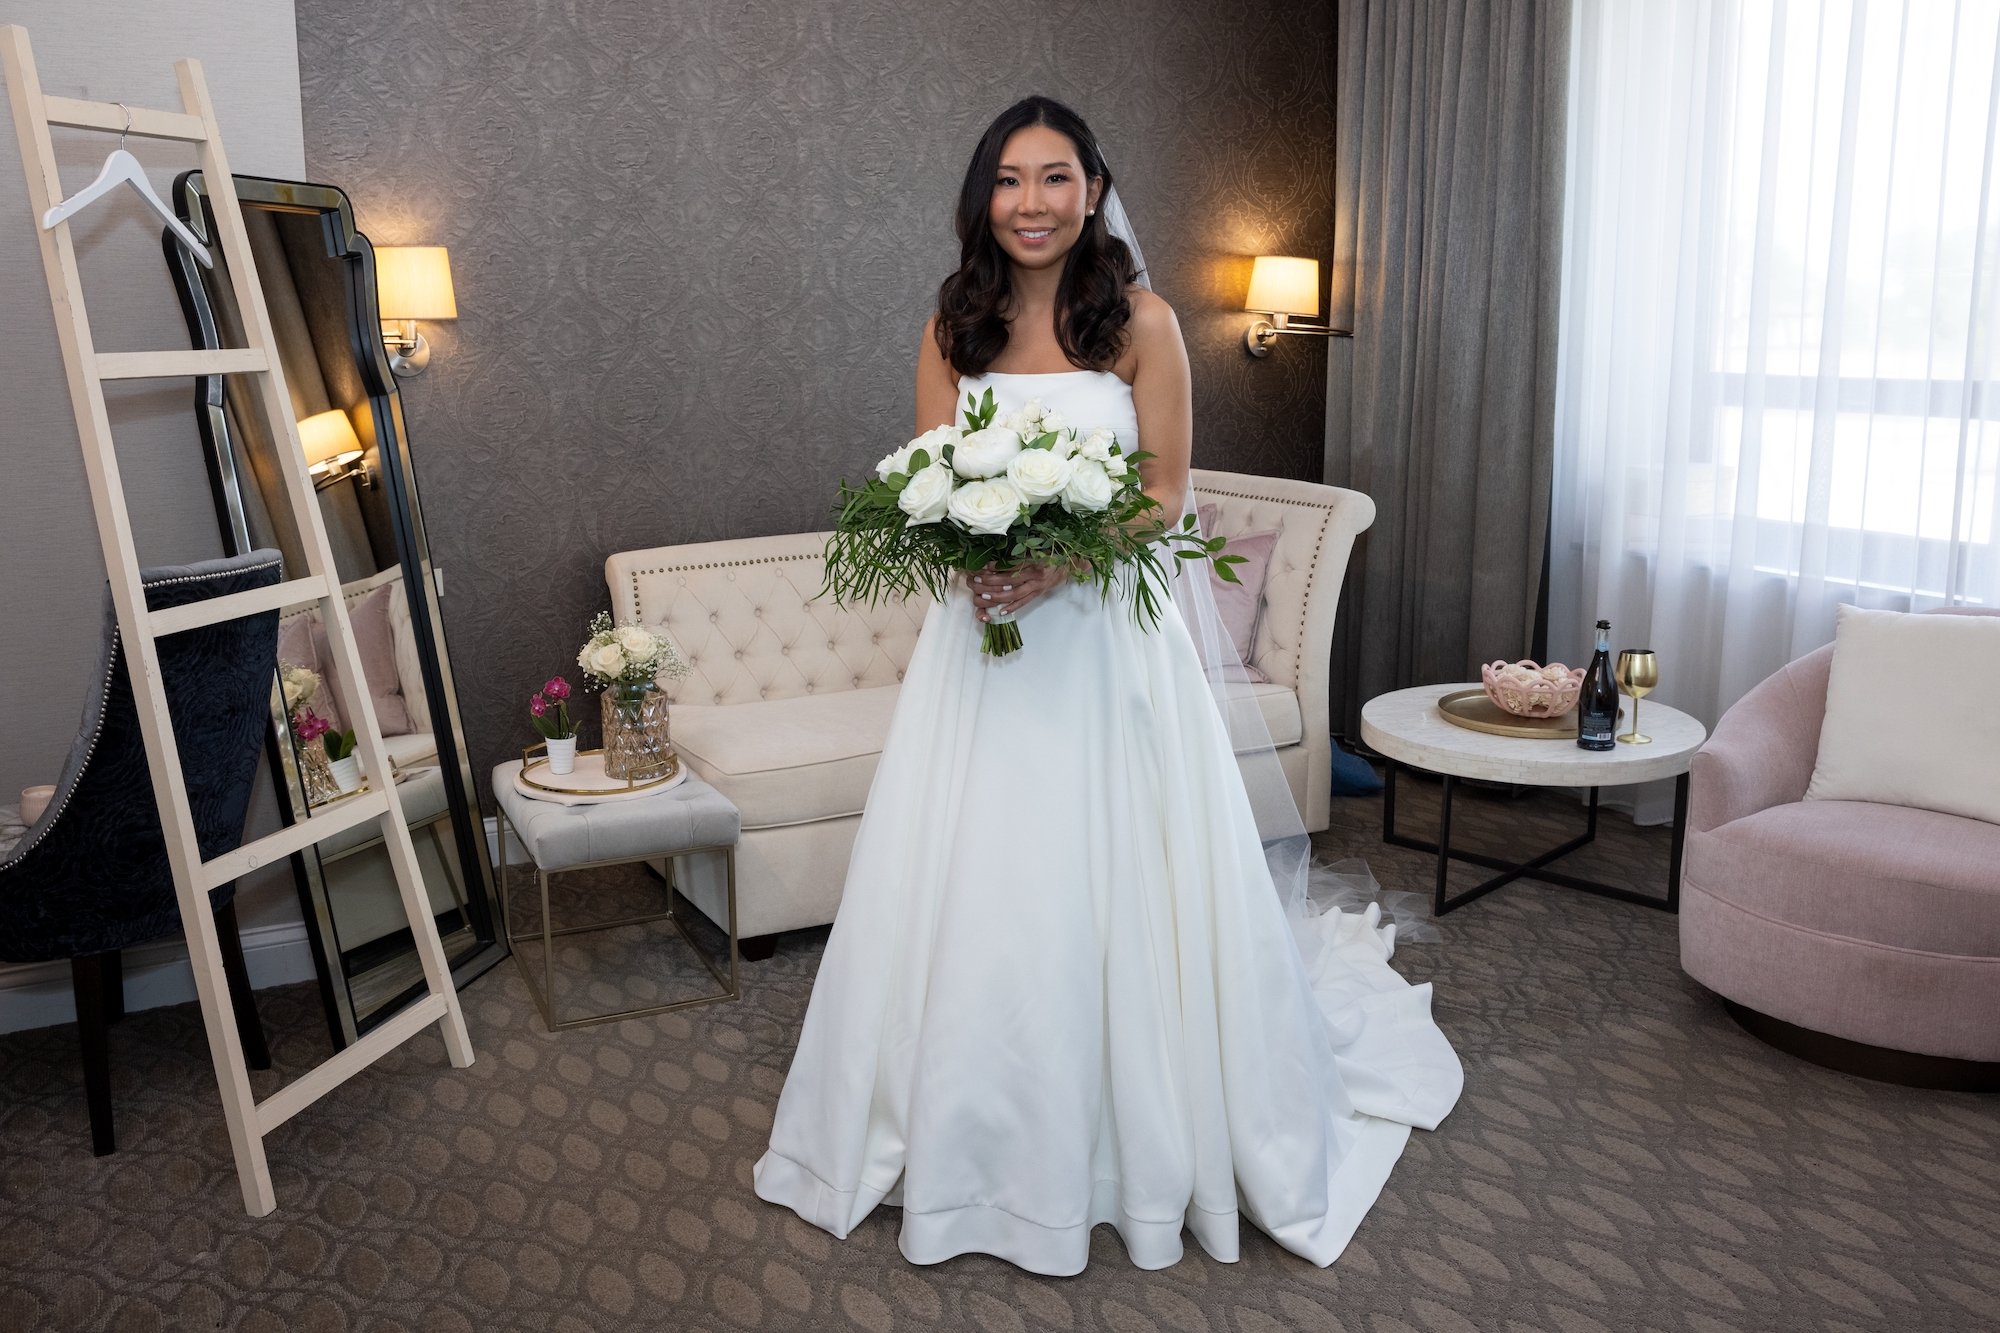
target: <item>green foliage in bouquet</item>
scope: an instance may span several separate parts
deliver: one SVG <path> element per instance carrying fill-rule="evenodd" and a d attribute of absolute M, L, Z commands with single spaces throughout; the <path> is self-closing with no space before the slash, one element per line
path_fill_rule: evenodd
<path fill-rule="evenodd" d="M 841 482 L 834 533 L 826 546 L 824 594 L 846 604 L 912 596 L 920 589 L 942 601 L 955 573 L 1035 563 L 1068 568 L 1076 581 L 1094 583 L 1106 599 L 1127 569 L 1135 618 L 1149 630 L 1158 623 L 1167 575 L 1159 552 L 1167 550 L 1180 560 L 1211 560 L 1223 580 L 1237 582 L 1232 566 L 1244 557 L 1222 553 L 1225 541 L 1201 536 L 1192 513 L 1170 525 L 1158 502 L 1140 488 L 1138 465 L 1152 455 L 1142 452 L 1124 454 L 1108 431 L 1081 436 L 1034 404 L 1000 424 L 990 388 L 979 401 L 967 395 L 963 427 L 940 427 L 880 461 L 876 478 L 857 485 Z M 983 651 L 1001 656 L 1022 646 L 1018 626 L 994 619 L 985 626 Z"/>

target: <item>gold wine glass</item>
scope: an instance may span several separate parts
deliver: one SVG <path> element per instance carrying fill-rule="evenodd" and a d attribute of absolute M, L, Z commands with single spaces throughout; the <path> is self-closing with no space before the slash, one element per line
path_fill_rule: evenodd
<path fill-rule="evenodd" d="M 1649 649 L 1629 649 L 1619 651 L 1615 672 L 1617 682 L 1634 699 L 1632 730 L 1617 737 L 1618 741 L 1635 745 L 1651 743 L 1653 738 L 1638 732 L 1639 700 L 1654 690 L 1658 684 L 1658 667 L 1656 655 Z"/>

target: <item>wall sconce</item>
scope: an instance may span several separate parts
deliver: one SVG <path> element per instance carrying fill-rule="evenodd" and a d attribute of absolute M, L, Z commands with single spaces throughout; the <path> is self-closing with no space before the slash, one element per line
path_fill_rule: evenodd
<path fill-rule="evenodd" d="M 362 462 L 365 453 L 346 413 L 339 409 L 329 409 L 297 422 L 297 428 L 315 490 L 324 490 L 350 477 L 358 478 L 362 485 L 373 487 L 373 476 Z"/>
<path fill-rule="evenodd" d="M 1352 336 L 1348 331 L 1314 326 L 1295 326 L 1290 323 L 1291 316 L 1319 317 L 1319 261 L 1310 258 L 1258 256 L 1254 260 L 1248 295 L 1244 307 L 1247 311 L 1269 313 L 1271 320 L 1259 319 L 1246 330 L 1246 348 L 1250 355 L 1261 358 L 1269 354 L 1270 344 L 1282 333 L 1327 337 Z"/>
<path fill-rule="evenodd" d="M 384 343 L 389 350 L 392 370 L 399 377 L 414 377 L 427 367 L 431 348 L 416 330 L 417 320 L 456 319 L 457 312 L 447 250 L 441 246 L 383 247 L 375 248 L 378 301 Z"/>

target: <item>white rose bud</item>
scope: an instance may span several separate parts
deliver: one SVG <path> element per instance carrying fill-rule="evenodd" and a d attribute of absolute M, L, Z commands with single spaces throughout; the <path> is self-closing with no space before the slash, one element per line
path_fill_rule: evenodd
<path fill-rule="evenodd" d="M 947 509 L 952 520 L 970 532 L 988 535 L 1003 535 L 1017 519 L 1022 505 L 1022 496 L 1012 483 L 1002 478 L 990 481 L 977 481 L 959 487 L 951 494 Z"/>
<path fill-rule="evenodd" d="M 1007 477 L 1030 505 L 1038 505 L 1059 496 L 1069 483 L 1073 469 L 1071 461 L 1048 450 L 1023 450 L 1008 463 Z"/>
<path fill-rule="evenodd" d="M 1030 399 L 1021 410 L 1022 416 L 1031 423 L 1041 421 L 1045 415 L 1045 409 L 1041 399 Z"/>
<path fill-rule="evenodd" d="M 1039 422 L 1041 432 L 1061 432 L 1067 429 L 1066 421 L 1059 412 L 1050 411 L 1043 414 Z"/>
<path fill-rule="evenodd" d="M 1088 459 L 1074 460 L 1072 477 L 1061 495 L 1061 504 L 1070 513 L 1097 512 L 1107 509 L 1115 495 L 1116 487 L 1102 464 Z"/>
<path fill-rule="evenodd" d="M 1102 462 L 1112 456 L 1116 440 L 1115 434 L 1107 430 L 1100 429 L 1094 431 L 1082 441 L 1078 451 L 1082 456 L 1093 461 Z"/>
<path fill-rule="evenodd" d="M 1002 414 L 996 418 L 993 424 L 1020 434 L 1025 434 L 1034 423 L 1027 418 L 1024 413 L 1016 412 Z"/>
<path fill-rule="evenodd" d="M 964 435 L 954 451 L 953 466 L 960 476 L 970 479 L 990 478 L 1002 473 L 1022 447 L 1020 434 L 1002 427 L 989 426 L 985 429 Z"/>
<path fill-rule="evenodd" d="M 1121 455 L 1113 454 L 1104 459 L 1100 464 L 1112 478 L 1122 478 L 1129 471 L 1129 466 Z"/>
<path fill-rule="evenodd" d="M 950 466 L 937 461 L 912 475 L 898 498 L 898 504 L 913 525 L 935 522 L 945 517 L 955 481 Z"/>
<path fill-rule="evenodd" d="M 1060 458 L 1070 458 L 1076 455 L 1078 451 L 1078 439 L 1075 431 L 1063 431 L 1050 447 L 1050 451 Z"/>

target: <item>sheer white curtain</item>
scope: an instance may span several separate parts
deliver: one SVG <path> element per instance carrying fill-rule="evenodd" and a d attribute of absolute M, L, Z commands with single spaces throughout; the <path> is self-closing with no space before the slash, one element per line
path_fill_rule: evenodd
<path fill-rule="evenodd" d="M 2000 0 L 1575 0 L 1551 562 L 1550 655 L 1570 662 L 1587 653 L 1592 621 L 1610 618 L 1616 646 L 1651 647 L 1660 655 L 1663 699 L 1713 723 L 1724 709 L 1775 668 L 1830 639 L 1836 603 L 1915 610 L 1948 603 L 2000 604 L 2000 526 L 1994 497 L 2000 453 L 2000 209 L 1994 172 L 2000 91 Z"/>

